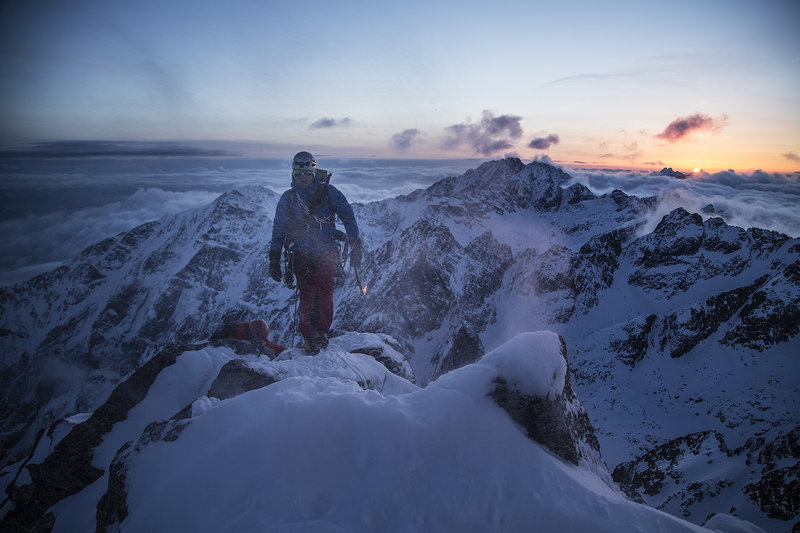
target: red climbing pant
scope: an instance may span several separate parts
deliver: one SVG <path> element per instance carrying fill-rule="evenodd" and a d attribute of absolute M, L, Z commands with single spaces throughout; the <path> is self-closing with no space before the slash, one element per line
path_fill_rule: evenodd
<path fill-rule="evenodd" d="M 299 252 L 295 252 L 294 268 L 299 294 L 299 329 L 304 338 L 312 338 L 313 327 L 325 333 L 329 331 L 333 318 L 333 292 L 334 278 L 338 262 L 338 250 L 334 247 L 314 255 L 308 255 Z"/>

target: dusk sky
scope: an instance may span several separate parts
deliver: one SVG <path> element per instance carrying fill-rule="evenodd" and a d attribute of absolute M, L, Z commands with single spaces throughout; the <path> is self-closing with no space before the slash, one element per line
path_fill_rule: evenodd
<path fill-rule="evenodd" d="M 800 3 L 796 0 L 515 1 L 405 2 L 356 1 L 318 2 L 222 1 L 5 0 L 0 11 L 0 151 L 67 146 L 60 141 L 127 141 L 174 142 L 254 156 L 286 157 L 303 148 L 337 157 L 492 158 L 513 155 L 528 159 L 545 155 L 559 164 L 656 170 L 660 168 L 784 172 L 800 172 Z"/>

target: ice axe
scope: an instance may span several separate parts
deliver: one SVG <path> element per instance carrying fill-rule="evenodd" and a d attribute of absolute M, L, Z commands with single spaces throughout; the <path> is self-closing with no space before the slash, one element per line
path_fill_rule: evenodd
<path fill-rule="evenodd" d="M 354 265 L 351 259 L 351 266 L 353 266 L 354 271 L 360 292 L 365 297 L 367 288 L 363 283 L 361 279 L 358 267 L 355 263 Z M 345 242 L 344 247 L 344 255 L 347 256 L 350 243 L 343 233 L 344 232 L 338 232 L 342 234 L 342 238 Z"/>
<path fill-rule="evenodd" d="M 363 284 L 360 277 L 359 270 L 357 266 L 353 266 L 355 274 L 356 280 L 358 284 L 360 291 L 363 296 L 366 296 L 367 287 Z"/>

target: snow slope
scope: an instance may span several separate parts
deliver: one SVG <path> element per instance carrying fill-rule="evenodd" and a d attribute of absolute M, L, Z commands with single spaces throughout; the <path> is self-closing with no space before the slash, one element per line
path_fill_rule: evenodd
<path fill-rule="evenodd" d="M 312 358 L 293 348 L 274 361 L 262 356 L 237 356 L 227 347 L 207 347 L 181 354 L 159 374 L 140 403 L 110 431 L 94 453 L 93 463 L 111 473 L 52 507 L 52 531 L 117 531 L 121 532 L 170 531 L 215 532 L 232 531 L 650 531 L 659 532 L 710 531 L 628 499 L 599 471 L 569 463 L 532 440 L 490 396 L 497 379 L 508 377 L 514 390 L 529 396 L 556 397 L 564 389 L 566 366 L 558 336 L 547 331 L 518 336 L 474 363 L 444 375 L 423 389 L 391 373 L 369 356 L 349 351 L 377 341 L 364 334 L 349 334 L 334 340 L 328 350 Z M 254 371 L 281 377 L 274 383 L 222 400 L 204 395 L 216 373 L 233 360 L 240 360 Z M 756 527 L 724 515 L 716 517 L 718 531 L 759 531 Z M 183 416 L 166 418 L 189 402 Z M 111 464 L 113 449 L 120 448 Z"/>

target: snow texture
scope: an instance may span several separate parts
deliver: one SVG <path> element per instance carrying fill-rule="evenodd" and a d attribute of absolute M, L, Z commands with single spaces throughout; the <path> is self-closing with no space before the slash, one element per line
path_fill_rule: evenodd
<path fill-rule="evenodd" d="M 192 416 L 145 432 L 135 445 L 119 453 L 115 462 L 124 466 L 129 513 L 118 525 L 118 531 L 472 531 L 699 531 L 703 529 L 632 501 L 587 470 L 562 461 L 528 438 L 488 396 L 496 375 L 523 369 L 516 386 L 529 393 L 554 395 L 563 384 L 564 361 L 557 336 L 544 332 L 521 335 L 475 364 L 449 373 L 423 389 L 396 378 L 387 390 L 388 380 L 377 390 L 363 385 L 386 370 L 369 357 L 332 348 L 313 358 L 293 351 L 279 361 L 253 360 L 249 364 L 284 377 L 278 382 L 219 402 L 202 396 L 192 404 Z M 170 392 L 169 384 L 156 382 L 144 402 L 156 404 Z M 57 515 L 54 531 L 72 531 L 81 526 Z M 231 357 L 221 349 L 211 350 L 216 361 Z M 68 500 L 58 507 L 73 507 Z"/>

